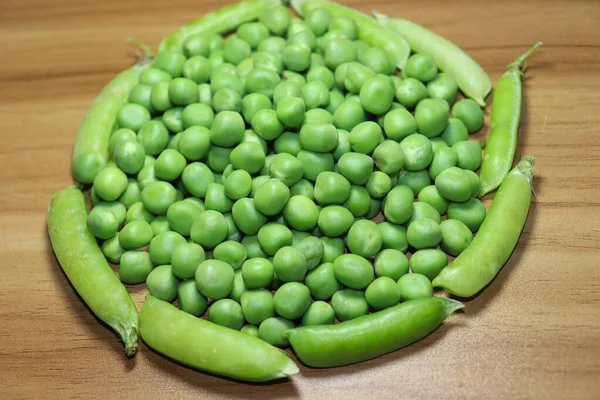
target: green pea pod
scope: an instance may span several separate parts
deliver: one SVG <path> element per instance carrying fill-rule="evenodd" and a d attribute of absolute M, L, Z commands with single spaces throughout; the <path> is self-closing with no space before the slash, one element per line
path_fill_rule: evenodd
<path fill-rule="evenodd" d="M 399 18 L 393 18 L 374 11 L 373 13 L 377 21 L 384 26 L 397 33 L 406 40 L 414 52 L 428 54 L 434 58 L 440 69 L 454 77 L 459 87 L 464 94 L 474 100 L 481 106 L 485 106 L 485 98 L 491 90 L 492 85 L 489 77 L 481 67 L 461 49 L 448 40 L 411 21 Z"/>
<path fill-rule="evenodd" d="M 383 49 L 398 68 L 402 70 L 410 55 L 410 46 L 401 36 L 386 27 L 381 25 L 371 17 L 361 12 L 342 5 L 324 0 L 291 0 L 290 3 L 296 13 L 302 16 L 309 10 L 317 8 L 322 8 L 327 9 L 333 16 L 346 16 L 354 19 L 358 27 L 358 37 L 373 47 L 379 47 Z"/>
<path fill-rule="evenodd" d="M 76 136 L 73 150 L 72 173 L 75 180 L 84 184 L 92 183 L 96 175 L 105 166 L 109 151 L 108 143 L 116 123 L 116 117 L 119 111 L 127 102 L 130 91 L 138 84 L 140 72 L 147 67 L 148 62 L 144 61 L 118 74 L 99 94 L 85 115 Z"/>
<path fill-rule="evenodd" d="M 159 52 L 164 50 L 181 51 L 184 40 L 191 35 L 206 32 L 222 34 L 232 30 L 241 24 L 247 22 L 257 19 L 266 11 L 282 4 L 282 0 L 247 0 L 232 4 L 204 15 L 204 16 L 178 28 L 168 35 L 159 45 Z"/>
<path fill-rule="evenodd" d="M 61 267 L 75 289 L 87 305 L 97 317 L 116 331 L 125 345 L 126 356 L 134 355 L 138 347 L 138 332 L 139 318 L 137 309 L 127 291 L 105 259 L 95 239 L 88 230 L 86 224 L 87 212 L 83 193 L 74 186 L 70 186 L 57 193 L 52 199 L 48 209 L 47 222 L 49 235 L 53 249 Z"/>
<path fill-rule="evenodd" d="M 148 295 L 141 312 L 140 321 L 140 334 L 145 343 L 160 353 L 188 366 L 231 378 L 253 382 L 263 382 L 287 377 L 298 373 L 297 365 L 282 351 L 253 336 L 200 319 L 180 310 L 168 303 Z"/>
<path fill-rule="evenodd" d="M 475 295 L 491 282 L 509 258 L 515 248 L 526 221 L 531 201 L 534 158 L 530 156 L 524 156 L 519 163 L 504 179 L 498 190 L 486 217 L 476 236 L 467 248 L 433 280 L 433 286 L 444 288 L 454 295 L 468 297 Z"/>
<path fill-rule="evenodd" d="M 351 364 L 375 358 L 406 346 L 423 338 L 439 327 L 450 314 L 464 307 L 462 303 L 455 300 L 436 297 L 432 297 L 406 301 L 387 309 L 334 325 L 306 326 L 287 331 L 286 335 L 300 360 L 305 364 L 311 367 L 327 368 Z"/>
<path fill-rule="evenodd" d="M 522 98 L 522 86 L 521 79 L 524 72 L 523 65 L 528 56 L 532 54 L 542 43 L 538 42 L 525 53 L 508 65 L 506 71 L 498 82 L 493 96 L 492 103 L 491 128 L 484 155 L 480 174 L 481 186 L 480 195 L 482 196 L 496 189 L 509 172 L 513 162 L 516 150 L 518 129 L 520 121 Z"/>

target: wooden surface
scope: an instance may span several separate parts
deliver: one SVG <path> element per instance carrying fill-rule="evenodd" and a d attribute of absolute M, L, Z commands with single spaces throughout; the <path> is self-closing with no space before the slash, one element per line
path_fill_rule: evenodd
<path fill-rule="evenodd" d="M 210 376 L 176 365 L 142 346 L 136 358 L 127 361 L 116 337 L 93 317 L 73 291 L 55 261 L 46 236 L 45 212 L 52 194 L 70 183 L 70 151 L 80 120 L 100 89 L 117 73 L 131 64 L 131 50 L 124 41 L 131 35 L 154 46 L 173 28 L 222 5 L 224 1 L 127 1 L 26 0 L 0 2 L 0 34 L 3 59 L 0 63 L 0 254 L 1 258 L 0 311 L 0 399 L 57 398 L 248 398 L 369 398 L 378 399 L 485 398 L 591 399 L 600 397 L 600 239 L 600 134 L 600 3 L 596 1 L 430 1 L 410 2 L 345 0 L 365 12 L 370 8 L 425 24 L 467 50 L 496 81 L 506 64 L 539 39 L 546 44 L 531 58 L 524 86 L 525 103 L 517 156 L 530 153 L 537 158 L 534 187 L 537 197 L 517 249 L 493 284 L 482 295 L 467 301 L 465 312 L 454 316 L 435 333 L 413 346 L 370 362 L 333 370 L 313 370 L 302 367 L 300 375 L 289 381 L 271 385 L 245 385 Z M 145 289 L 138 286 L 131 291 L 140 306 Z"/>

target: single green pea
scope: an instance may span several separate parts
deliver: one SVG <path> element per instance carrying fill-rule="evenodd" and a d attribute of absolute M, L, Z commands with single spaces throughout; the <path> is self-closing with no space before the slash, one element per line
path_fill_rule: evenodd
<path fill-rule="evenodd" d="M 216 211 L 210 210 L 206 210 L 199 215 L 193 222 L 190 233 L 190 237 L 194 242 L 199 244 L 205 248 L 214 248 L 226 238 L 228 233 L 228 226 L 226 221 L 222 214 Z"/>
<path fill-rule="evenodd" d="M 480 130 L 484 123 L 484 115 L 480 106 L 473 99 L 463 99 L 455 103 L 452 109 L 452 117 L 460 120 L 463 122 L 469 133 L 473 133 Z"/>
<path fill-rule="evenodd" d="M 125 249 L 137 249 L 148 245 L 151 241 L 154 235 L 151 227 L 149 223 L 143 220 L 135 220 L 128 223 L 119 233 L 118 238 L 120 246 Z"/>
<path fill-rule="evenodd" d="M 317 152 L 328 153 L 336 148 L 338 139 L 338 134 L 336 128 L 330 124 L 305 124 L 300 131 L 299 138 L 302 147 L 307 150 Z"/>
<path fill-rule="evenodd" d="M 244 324 L 245 321 L 241 305 L 235 301 L 230 299 L 220 299 L 211 304 L 208 310 L 208 320 L 218 325 L 224 326 L 231 329 L 240 330 Z"/>
<path fill-rule="evenodd" d="M 275 87 L 281 82 L 281 78 L 279 74 L 271 69 L 261 67 L 259 68 L 254 68 L 245 78 L 245 89 L 247 93 L 261 93 L 269 98 L 273 97 Z"/>
<path fill-rule="evenodd" d="M 194 34 L 187 37 L 184 41 L 182 46 L 184 54 L 188 57 L 190 57 L 198 55 L 207 56 L 210 54 L 209 41 L 208 36 L 201 34 Z"/>
<path fill-rule="evenodd" d="M 162 152 L 167 146 L 169 139 L 169 134 L 165 124 L 159 121 L 154 120 L 146 122 L 141 128 L 136 139 L 143 145 L 146 154 L 151 155 L 156 155 Z"/>
<path fill-rule="evenodd" d="M 151 66 L 162 70 L 170 74 L 174 78 L 182 76 L 183 66 L 186 59 L 185 55 L 179 52 L 166 50 L 160 52 L 153 58 Z"/>
<path fill-rule="evenodd" d="M 223 56 L 225 61 L 234 65 L 238 65 L 241 61 L 250 56 L 252 50 L 250 44 L 240 38 L 236 35 L 232 35 L 232 36 L 225 40 L 223 51 Z"/>
<path fill-rule="evenodd" d="M 409 272 L 409 262 L 403 251 L 390 248 L 383 250 L 375 256 L 374 265 L 375 275 L 378 277 L 388 277 L 396 281 Z"/>
<path fill-rule="evenodd" d="M 137 181 L 132 178 L 128 178 L 128 183 L 127 187 L 122 195 L 120 196 L 119 201 L 126 209 L 130 208 L 133 204 L 141 201 L 141 189 Z"/>
<path fill-rule="evenodd" d="M 103 209 L 107 210 L 112 213 L 115 217 L 119 228 L 122 226 L 126 219 L 126 209 L 124 205 L 118 201 L 114 201 L 110 202 L 100 201 L 95 204 L 93 208 L 98 210 Z"/>
<path fill-rule="evenodd" d="M 369 258 L 377 254 L 382 247 L 383 241 L 381 233 L 377 226 L 377 224 L 369 220 L 358 220 L 353 224 L 348 233 L 346 240 L 348 248 L 352 253 L 362 257 Z"/>
<path fill-rule="evenodd" d="M 143 220 L 150 223 L 154 217 L 151 213 L 146 210 L 145 209 L 141 201 L 135 203 L 131 205 L 127 211 L 126 216 L 126 222 L 128 223 L 135 220 Z"/>
<path fill-rule="evenodd" d="M 369 310 L 369 305 L 365 297 L 365 292 L 361 290 L 343 289 L 338 291 L 333 295 L 331 303 L 332 307 L 333 308 L 337 319 L 342 322 L 354 319 L 367 314 Z"/>
<path fill-rule="evenodd" d="M 258 188 L 254 196 L 254 204 L 257 210 L 263 214 L 268 216 L 272 216 L 280 213 L 284 208 L 290 197 L 290 190 L 285 184 L 278 179 L 272 179 L 268 180 Z"/>
<path fill-rule="evenodd" d="M 232 216 L 235 223 L 238 228 L 247 235 L 256 235 L 261 227 L 267 223 L 267 218 L 257 210 L 253 199 L 243 198 L 235 202 L 232 208 Z"/>
<path fill-rule="evenodd" d="M 329 103 L 330 99 L 330 94 L 329 89 L 326 84 L 318 80 L 314 80 L 307 83 L 302 89 L 302 97 L 306 106 L 306 109 L 310 110 L 321 107 L 322 108 L 326 107 Z"/>
<path fill-rule="evenodd" d="M 150 113 L 148 109 L 138 104 L 128 103 L 123 106 L 117 115 L 117 121 L 118 125 L 122 128 L 129 129 L 136 132 L 147 122 L 151 119 Z"/>
<path fill-rule="evenodd" d="M 365 291 L 365 297 L 369 305 L 376 310 L 384 309 L 392 306 L 398 304 L 400 298 L 400 294 L 397 287 L 396 281 L 386 276 L 382 276 L 371 282 Z"/>
<path fill-rule="evenodd" d="M 307 275 L 305 283 L 309 289 L 312 297 L 319 300 L 329 300 L 333 295 L 335 293 L 342 288 L 341 284 L 336 280 L 334 273 L 333 265 L 331 262 L 327 262 L 320 265 Z"/>
<path fill-rule="evenodd" d="M 216 260 L 205 260 L 196 268 L 195 277 L 196 285 L 199 291 L 206 297 L 217 300 L 227 297 L 231 292 L 233 287 L 234 271 L 232 267 L 224 261 Z"/>
<path fill-rule="evenodd" d="M 318 221 L 318 228 L 326 235 L 332 237 L 340 236 L 346 233 L 350 228 L 354 219 L 352 213 L 343 207 L 335 205 L 330 205 L 323 208 L 319 214 Z"/>
<path fill-rule="evenodd" d="M 304 43 L 291 43 L 286 46 L 283 50 L 282 55 L 284 64 L 287 69 L 296 72 L 300 72 L 304 71 L 308 68 L 310 64 L 310 60 L 311 50 L 310 46 Z"/>
<path fill-rule="evenodd" d="M 185 188 L 190 194 L 199 198 L 204 198 L 208 189 L 208 185 L 214 182 L 214 176 L 208 166 L 200 162 L 194 162 L 186 166 L 181 176 L 182 181 Z"/>
<path fill-rule="evenodd" d="M 397 283 L 398 289 L 402 301 L 414 300 L 415 299 L 431 297 L 433 296 L 433 289 L 430 280 L 426 276 L 416 273 L 412 273 L 402 276 Z"/>
<path fill-rule="evenodd" d="M 429 167 L 429 174 L 432 179 L 435 180 L 441 172 L 445 171 L 445 170 L 456 166 L 458 162 L 458 156 L 455 150 L 449 147 L 442 147 L 435 153 L 432 161 Z"/>
<path fill-rule="evenodd" d="M 353 215 L 355 217 L 361 217 L 365 216 L 368 212 L 370 207 L 370 196 L 368 191 L 364 187 L 356 185 L 352 185 L 351 189 L 350 194 L 344 205 Z"/>
<path fill-rule="evenodd" d="M 412 171 L 402 170 L 398 176 L 397 185 L 403 185 L 409 187 L 413 193 L 418 193 L 425 187 L 432 184 L 429 174 L 427 170 L 416 171 Z"/>
<path fill-rule="evenodd" d="M 157 182 L 152 182 L 145 186 L 141 194 L 143 205 L 148 211 L 156 215 L 166 215 L 168 209 L 176 200 L 176 189 L 168 182 L 159 181 Z"/>
<path fill-rule="evenodd" d="M 457 202 L 464 202 L 470 199 L 472 192 L 471 181 L 469 175 L 465 173 L 465 171 L 457 167 L 450 167 L 439 173 L 435 180 L 435 186 L 441 196 L 450 201 Z"/>
<path fill-rule="evenodd" d="M 441 221 L 441 217 L 439 212 L 435 208 L 428 204 L 424 202 L 417 201 L 413 203 L 413 213 L 407 224 L 409 224 L 417 220 L 428 219 L 433 221 L 439 224 Z"/>
<path fill-rule="evenodd" d="M 327 10 L 323 8 L 315 8 L 307 11 L 304 16 L 304 21 L 316 36 L 321 36 L 327 32 L 330 23 L 332 18 L 331 13 Z"/>
<path fill-rule="evenodd" d="M 113 154 L 115 148 L 118 144 L 122 142 L 133 141 L 137 141 L 137 136 L 135 132 L 130 129 L 121 128 L 113 132 L 109 140 L 109 154 Z"/>
<path fill-rule="evenodd" d="M 120 246 L 118 238 L 118 234 L 106 240 L 102 244 L 101 250 L 106 259 L 110 262 L 115 264 L 119 263 L 122 256 L 127 250 Z"/>
<path fill-rule="evenodd" d="M 197 103 L 199 100 L 199 95 L 197 86 L 197 82 L 187 78 L 175 78 L 169 82 L 169 87 L 168 92 L 170 101 L 177 106 L 186 106 L 193 103 Z"/>
<path fill-rule="evenodd" d="M 302 86 L 298 82 L 291 80 L 283 80 L 274 88 L 273 95 L 273 103 L 276 107 L 282 99 L 289 97 L 295 97 L 303 100 L 302 93 Z"/>
<path fill-rule="evenodd" d="M 408 77 L 415 78 L 422 82 L 428 82 L 437 76 L 438 69 L 434 58 L 430 55 L 418 53 L 411 56 L 407 61 L 405 67 L 403 71 Z"/>
<path fill-rule="evenodd" d="M 464 223 L 472 232 L 476 232 L 484 221 L 486 214 L 486 208 L 480 200 L 476 198 L 471 198 L 464 202 L 451 202 L 448 207 L 448 218 L 458 220 Z"/>
<path fill-rule="evenodd" d="M 339 107 L 345 100 L 345 98 L 343 94 L 337 91 L 331 90 L 329 95 L 330 101 L 329 99 L 329 104 L 326 108 L 327 111 L 332 114 L 336 112 Z"/>
<path fill-rule="evenodd" d="M 324 66 L 312 66 L 307 75 L 307 82 L 311 82 L 316 81 L 323 83 L 328 90 L 330 90 L 334 87 L 335 83 L 335 78 L 333 72 Z M 313 56 L 315 55 L 313 52 Z"/>
<path fill-rule="evenodd" d="M 242 327 L 240 331 L 250 336 L 258 338 L 259 330 L 258 332 L 258 327 L 254 326 L 256 325 L 251 325 L 247 324 Z"/>
<path fill-rule="evenodd" d="M 183 76 L 197 84 L 202 84 L 208 82 L 212 72 L 212 66 L 209 60 L 204 56 L 200 55 L 196 55 L 191 57 L 184 63 L 183 72 Z"/>
<path fill-rule="evenodd" d="M 101 170 L 94 179 L 93 183 L 93 187 L 98 197 L 106 201 L 116 201 L 124 192 L 128 185 L 127 177 L 124 172 L 117 168 L 108 166 Z"/>
<path fill-rule="evenodd" d="M 234 90 L 242 97 L 245 95 L 246 91 L 245 84 L 240 78 L 235 75 L 235 66 L 228 64 L 232 70 L 228 72 L 223 70 L 224 69 L 218 70 L 214 66 L 211 75 L 210 82 L 211 102 L 212 100 L 212 96 L 219 90 L 223 88 L 230 88 Z M 219 66 L 220 69 L 223 66 Z"/>
<path fill-rule="evenodd" d="M 257 50 L 260 52 L 267 52 L 280 54 L 283 50 L 286 45 L 286 40 L 280 37 L 276 36 L 270 36 L 264 40 L 258 45 Z"/>
<path fill-rule="evenodd" d="M 250 194 L 252 187 L 252 177 L 247 171 L 243 170 L 236 170 L 228 176 L 224 186 L 225 193 L 227 197 L 233 200 L 237 200 L 244 197 L 248 196 Z"/>
<path fill-rule="evenodd" d="M 232 111 L 240 113 L 242 109 L 242 100 L 239 94 L 234 90 L 230 88 L 222 88 L 217 91 L 213 96 L 213 106 L 214 110 L 218 113 L 222 111 Z"/>
<path fill-rule="evenodd" d="M 245 41 L 249 44 L 252 49 L 256 49 L 258 47 L 259 43 L 266 39 L 269 35 L 269 32 L 267 28 L 263 23 L 259 22 L 251 22 L 242 24 L 238 27 L 236 32 L 239 38 Z"/>
<path fill-rule="evenodd" d="M 322 242 L 319 238 L 312 236 L 308 236 L 297 243 L 293 243 L 293 247 L 301 253 L 306 261 L 306 269 L 310 271 L 316 267 L 320 262 L 323 256 L 324 252 L 324 247 Z M 281 274 L 278 274 L 278 275 L 281 281 Z"/>
<path fill-rule="evenodd" d="M 423 135 L 430 138 L 437 136 L 443 133 L 448 124 L 448 114 L 449 108 L 448 103 L 441 99 L 424 99 L 417 104 L 415 111 L 415 117 L 418 132 Z"/>
<path fill-rule="evenodd" d="M 384 197 L 391 190 L 392 186 L 392 182 L 390 176 L 385 173 L 381 171 L 375 171 L 370 175 L 369 179 L 365 185 L 365 187 L 372 198 L 379 199 Z"/>
<path fill-rule="evenodd" d="M 449 202 L 441 196 L 437 189 L 434 185 L 429 185 L 421 190 L 418 195 L 419 202 L 428 204 L 436 210 L 440 214 L 445 214 L 447 210 Z"/>
<path fill-rule="evenodd" d="M 405 158 L 404 169 L 411 171 L 422 171 L 430 165 L 433 159 L 433 152 L 431 144 L 427 137 L 419 133 L 415 133 L 403 139 L 400 143 L 400 145 L 403 151 Z"/>
<path fill-rule="evenodd" d="M 192 126 L 183 131 L 179 140 L 178 147 L 179 152 L 187 159 L 191 161 L 199 161 L 207 155 L 211 145 L 210 142 L 210 132 L 205 126 Z"/>
<path fill-rule="evenodd" d="M 130 250 L 123 253 L 120 259 L 119 276 L 122 283 L 129 284 L 137 284 L 145 282 L 154 267 L 152 262 L 148 253 L 144 251 Z"/>
<path fill-rule="evenodd" d="M 423 249 L 415 252 L 410 259 L 410 267 L 413 272 L 424 275 L 430 280 L 433 280 L 441 271 L 444 268 L 448 265 L 448 259 L 446 255 L 443 251 L 436 249 Z"/>
<path fill-rule="evenodd" d="M 161 120 L 170 132 L 177 134 L 183 130 L 183 122 L 182 118 L 183 112 L 184 107 L 174 107 L 164 112 Z"/>
<path fill-rule="evenodd" d="M 309 289 L 304 284 L 297 282 L 289 282 L 282 285 L 275 293 L 273 300 L 274 309 L 278 315 L 291 320 L 301 318 L 311 304 L 311 298 Z"/>
<path fill-rule="evenodd" d="M 263 13 L 259 20 L 262 23 L 268 28 L 271 33 L 278 36 L 283 36 L 287 30 L 290 24 L 291 16 L 287 7 L 282 5 L 272 8 L 267 12 Z"/>
<path fill-rule="evenodd" d="M 233 205 L 233 201 L 226 196 L 225 191 L 224 185 L 219 183 L 209 183 L 205 199 L 205 208 L 208 210 L 212 210 L 217 211 L 221 213 L 225 213 L 231 211 Z"/>
<path fill-rule="evenodd" d="M 378 145 L 373 152 L 372 157 L 378 169 L 387 174 L 393 174 L 399 172 L 404 165 L 405 161 L 404 153 L 402 147 L 396 142 L 392 140 L 385 140 Z"/>
<path fill-rule="evenodd" d="M 169 96 L 169 91 L 170 81 L 162 81 L 152 85 L 151 89 L 150 100 L 152 109 L 159 112 L 163 112 L 173 107 L 172 103 Z"/>
<path fill-rule="evenodd" d="M 244 317 L 248 323 L 259 324 L 267 319 L 275 316 L 273 295 L 270 291 L 263 289 L 256 290 L 248 290 L 241 295 L 241 304 Z"/>
<path fill-rule="evenodd" d="M 335 313 L 332 307 L 327 303 L 323 301 L 316 301 L 311 304 L 305 313 L 302 319 L 302 326 L 327 325 L 331 325 L 335 323 Z"/>
<path fill-rule="evenodd" d="M 167 220 L 166 216 L 155 216 L 150 223 L 153 233 L 155 237 L 162 233 L 166 232 L 170 232 L 170 227 Z"/>
<path fill-rule="evenodd" d="M 143 84 L 139 84 L 133 88 L 130 92 L 128 98 L 129 103 L 136 104 L 142 106 L 147 109 L 151 114 L 153 111 L 151 104 L 151 96 L 152 86 Z"/>
<path fill-rule="evenodd" d="M 331 31 L 337 30 L 343 32 L 345 36 L 352 40 L 356 40 L 358 33 L 358 28 L 357 24 L 354 19 L 348 16 L 342 15 L 337 15 L 333 17 L 332 16 L 329 26 L 328 30 Z"/>
<path fill-rule="evenodd" d="M 352 149 L 349 140 L 349 132 L 338 128 L 338 143 L 336 147 L 333 152 L 334 160 L 340 160 L 343 155 L 352 151 Z"/>
<path fill-rule="evenodd" d="M 442 231 L 442 239 L 440 246 L 445 252 L 453 256 L 457 256 L 468 247 L 473 239 L 473 235 L 469 227 L 462 222 L 456 219 L 448 219 L 439 224 Z"/>
<path fill-rule="evenodd" d="M 177 291 L 177 295 L 179 307 L 181 310 L 189 314 L 199 317 L 203 315 L 206 311 L 208 306 L 208 301 L 198 290 L 194 279 L 187 279 L 179 284 Z"/>
<path fill-rule="evenodd" d="M 285 246 L 291 246 L 292 242 L 292 232 L 284 225 L 273 223 L 267 223 L 258 230 L 258 240 L 262 248 L 268 255 L 273 256 L 276 254 L 279 249 Z"/>
<path fill-rule="evenodd" d="M 202 83 L 198 85 L 199 99 L 199 103 L 211 107 L 212 105 L 212 92 L 211 85 L 207 83 Z"/>
<path fill-rule="evenodd" d="M 148 274 L 146 281 L 146 285 L 151 295 L 161 300 L 169 302 L 173 301 L 177 295 L 177 291 L 180 281 L 173 273 L 170 265 L 159 265 Z"/>
<path fill-rule="evenodd" d="M 362 63 L 371 68 L 378 74 L 388 74 L 394 71 L 395 67 L 392 63 L 387 54 L 383 49 L 376 47 L 369 47 L 362 52 L 362 54 L 359 54 L 359 59 Z"/>
<path fill-rule="evenodd" d="M 350 182 L 342 175 L 334 172 L 326 171 L 318 175 L 315 183 L 314 194 L 315 198 L 319 204 L 325 205 L 330 204 L 343 204 L 348 198 L 350 194 L 351 186 Z"/>
<path fill-rule="evenodd" d="M 204 210 L 189 202 L 183 201 L 179 201 L 172 204 L 167 211 L 167 219 L 171 228 L 177 232 L 184 236 L 189 236 L 191 228 L 193 222 Z"/>
<path fill-rule="evenodd" d="M 457 81 L 450 75 L 446 73 L 440 73 L 434 78 L 428 82 L 427 87 L 429 97 L 433 98 L 437 98 L 445 100 L 450 106 L 455 102 L 458 91 Z"/>
<path fill-rule="evenodd" d="M 210 136 L 211 142 L 218 146 L 225 147 L 232 147 L 240 142 L 244 136 L 245 126 L 243 118 L 238 112 L 230 111 L 221 111 L 216 115 L 213 123 L 210 129 Z"/>
<path fill-rule="evenodd" d="M 316 125 L 331 124 L 333 120 L 331 113 L 325 109 L 319 108 L 315 108 L 305 112 L 303 122 L 302 120 L 301 126 L 307 125 L 309 124 Z"/>
<path fill-rule="evenodd" d="M 176 232 L 170 231 L 164 231 L 154 236 L 149 245 L 149 254 L 152 261 L 157 265 L 164 264 L 170 264 L 173 250 L 176 247 L 180 244 L 186 242 L 185 238 Z"/>
<path fill-rule="evenodd" d="M 367 259 L 355 254 L 345 254 L 338 257 L 333 263 L 334 274 L 337 280 L 344 285 L 353 289 L 365 289 L 373 279 L 374 275 L 374 270 L 372 265 Z"/>
<path fill-rule="evenodd" d="M 269 169 L 269 174 L 274 178 L 276 178 L 283 182 L 288 187 L 294 184 L 300 180 L 304 173 L 302 162 L 292 155 L 286 153 L 282 153 L 274 156 Z"/>
<path fill-rule="evenodd" d="M 351 40 L 341 37 L 335 38 L 328 41 L 324 50 L 325 65 L 330 69 L 333 70 L 341 64 L 348 62 L 356 61 L 357 57 L 357 52 Z"/>
<path fill-rule="evenodd" d="M 389 110 L 393 102 L 395 94 L 395 90 L 388 79 L 380 76 L 376 76 L 367 80 L 360 89 L 360 103 L 363 109 L 375 115 L 381 115 Z"/>
<path fill-rule="evenodd" d="M 299 138 L 298 134 L 294 132 L 285 132 L 275 140 L 274 145 L 274 149 L 275 153 L 287 153 L 292 155 L 297 156 L 302 149 Z"/>
<path fill-rule="evenodd" d="M 208 165 L 212 171 L 218 174 L 222 174 L 225 169 L 230 163 L 230 155 L 232 151 L 232 148 L 221 147 L 213 145 L 210 149 L 208 155 Z M 218 183 L 222 182 L 219 179 Z M 215 181 L 217 181 L 216 176 L 215 177 Z"/>
<path fill-rule="evenodd" d="M 252 119 L 252 129 L 261 137 L 266 140 L 273 140 L 280 136 L 283 131 L 283 125 L 278 118 L 276 110 L 268 109 L 258 110 Z"/>
<path fill-rule="evenodd" d="M 313 229 L 317 224 L 319 216 L 319 212 L 315 203 L 308 197 L 301 195 L 295 195 L 288 200 L 283 210 L 283 215 L 286 222 L 291 228 L 301 231 L 308 231 Z"/>
<path fill-rule="evenodd" d="M 197 268 L 206 258 L 204 250 L 200 245 L 193 243 L 183 242 L 174 247 L 171 256 L 171 263 L 173 274 L 181 279 L 188 279 L 193 278 Z"/>
<path fill-rule="evenodd" d="M 353 151 L 365 154 L 371 154 L 380 142 L 382 138 L 382 131 L 380 126 L 374 122 L 370 121 L 366 121 L 355 126 L 350 132 L 349 141 Z"/>
<path fill-rule="evenodd" d="M 339 238 L 331 238 L 324 235 L 321 239 L 323 243 L 324 247 L 324 252 L 322 260 L 323 263 L 333 263 L 337 257 L 341 256 L 345 251 L 345 243 L 343 239 Z"/>
<path fill-rule="evenodd" d="M 475 171 L 479 169 L 481 165 L 482 161 L 482 154 L 481 147 L 479 143 L 471 140 L 467 140 L 459 142 L 452 145 L 452 149 L 456 152 L 458 159 L 457 166 L 464 170 Z"/>
<path fill-rule="evenodd" d="M 278 278 L 282 282 L 301 282 L 303 281 L 307 271 L 307 261 L 302 252 L 295 248 L 290 246 L 284 246 L 279 249 L 274 256 L 273 263 L 274 270 Z"/>
<path fill-rule="evenodd" d="M 467 129 L 464 124 L 460 119 L 454 118 L 449 118 L 447 127 L 440 136 L 447 144 L 448 146 L 452 146 L 456 143 L 462 141 L 466 141 L 468 138 L 468 133 Z"/>
<path fill-rule="evenodd" d="M 290 127 L 298 127 L 302 123 L 306 109 L 303 99 L 296 97 L 289 96 L 283 98 L 278 102 L 276 112 L 279 119 L 285 126 Z"/>
<path fill-rule="evenodd" d="M 145 85 L 151 86 L 157 83 L 162 82 L 167 82 L 171 80 L 172 76 L 167 72 L 156 68 L 150 67 L 140 71 L 139 79 L 139 83 Z"/>
<path fill-rule="evenodd" d="M 284 335 L 286 331 L 295 328 L 295 324 L 293 322 L 283 318 L 273 317 L 275 318 L 268 318 L 261 323 L 259 327 L 258 337 L 271 345 L 284 348 L 289 346 L 289 341 Z"/>
<path fill-rule="evenodd" d="M 333 115 L 333 125 L 340 129 L 350 132 L 356 126 L 366 120 L 365 111 L 358 102 L 346 99 L 336 110 Z"/>
<path fill-rule="evenodd" d="M 411 135 L 416 133 L 417 127 L 415 119 L 411 113 L 405 109 L 397 108 L 387 113 L 384 118 L 384 124 L 383 128 L 385 133 L 388 138 L 398 142 Z"/>
<path fill-rule="evenodd" d="M 402 80 L 396 89 L 395 96 L 399 103 L 406 107 L 410 109 L 414 108 L 420 101 L 428 97 L 428 93 L 427 89 L 424 84 L 420 81 L 416 79 L 410 77 Z"/>
<path fill-rule="evenodd" d="M 172 181 L 178 178 L 182 173 L 186 166 L 186 158 L 179 152 L 172 149 L 166 149 L 158 157 L 154 166 L 156 177 L 162 180 Z"/>
<path fill-rule="evenodd" d="M 431 248 L 437 246 L 441 241 L 442 236 L 441 229 L 438 223 L 429 219 L 414 220 L 408 227 L 407 232 L 407 242 L 413 247 L 417 249 Z"/>
<path fill-rule="evenodd" d="M 242 275 L 245 287 L 249 289 L 258 289 L 267 287 L 272 283 L 274 276 L 274 268 L 273 263 L 265 258 L 256 257 L 246 260 L 241 267 Z"/>
<path fill-rule="evenodd" d="M 292 35 L 288 35 L 288 39 L 287 43 L 288 45 L 297 44 L 303 44 L 307 46 L 311 51 L 317 48 L 318 44 L 318 41 L 316 37 L 310 29 L 302 29 L 296 32 L 295 31 Z"/>
<path fill-rule="evenodd" d="M 268 97 L 263 94 L 259 93 L 250 93 L 245 96 L 242 100 L 242 107 L 241 111 L 244 119 L 247 123 L 250 123 L 255 114 L 260 110 L 265 109 L 271 109 L 272 105 L 271 101 Z"/>
<path fill-rule="evenodd" d="M 385 205 L 383 208 L 383 212 L 387 220 L 395 224 L 402 224 L 409 220 L 413 212 L 413 205 L 414 195 L 411 189 L 408 186 L 400 185 L 392 189 L 387 195 Z"/>
<path fill-rule="evenodd" d="M 229 158 L 234 168 L 246 170 L 248 173 L 253 174 L 257 173 L 264 166 L 265 160 L 265 153 L 260 144 L 251 142 L 242 143 L 235 147 L 231 152 Z"/>

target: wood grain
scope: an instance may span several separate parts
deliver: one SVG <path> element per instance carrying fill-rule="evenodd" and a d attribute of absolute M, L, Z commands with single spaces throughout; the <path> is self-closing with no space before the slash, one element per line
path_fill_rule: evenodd
<path fill-rule="evenodd" d="M 406 349 L 359 365 L 331 370 L 312 370 L 304 367 L 293 380 L 272 385 L 247 385 L 209 376 L 175 364 L 142 346 L 136 358 L 126 361 L 116 337 L 90 314 L 68 283 L 49 248 L 45 224 L 46 207 L 52 194 L 70 183 L 70 153 L 76 129 L 96 94 L 112 77 L 132 63 L 131 50 L 124 41 L 131 35 L 155 47 L 163 36 L 176 27 L 224 4 L 224 0 L 196 1 L 142 1 L 10 0 L 0 3 L 0 32 L 3 60 L 0 64 L 0 123 L 2 139 L 0 150 L 0 251 L 3 262 L 0 295 L 0 399 L 112 398 L 143 399 L 180 398 L 354 398 L 399 399 L 464 398 L 595 399 L 600 397 L 600 288 L 598 277 L 600 253 L 600 135 L 600 3 L 596 1 L 452 1 L 426 0 L 415 2 L 345 0 L 347 4 L 365 11 L 372 9 L 413 20 L 440 33 L 468 51 L 496 81 L 507 63 L 539 39 L 546 44 L 530 60 L 524 87 L 525 105 L 517 157 L 529 153 L 537 157 L 535 180 L 536 199 L 516 252 L 491 286 L 483 294 L 467 301 L 466 311 L 453 317 L 433 335 Z M 138 305 L 143 301 L 144 287 L 130 288 Z"/>

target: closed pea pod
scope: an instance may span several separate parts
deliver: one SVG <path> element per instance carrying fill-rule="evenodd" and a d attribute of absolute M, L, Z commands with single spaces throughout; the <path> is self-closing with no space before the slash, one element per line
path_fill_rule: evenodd
<path fill-rule="evenodd" d="M 492 103 L 491 127 L 481 167 L 481 185 L 480 196 L 489 193 L 498 187 L 511 168 L 516 150 L 516 142 L 520 120 L 522 97 L 522 85 L 521 81 L 524 70 L 524 63 L 527 57 L 533 53 L 543 43 L 539 42 L 524 54 L 516 59 L 508 66 L 507 70 L 497 84 Z"/>

